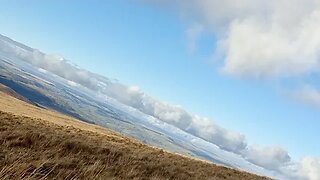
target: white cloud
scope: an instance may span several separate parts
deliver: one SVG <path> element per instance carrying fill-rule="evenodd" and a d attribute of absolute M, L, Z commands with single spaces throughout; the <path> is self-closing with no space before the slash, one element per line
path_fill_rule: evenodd
<path fill-rule="evenodd" d="M 320 178 L 320 158 L 312 157 L 306 157 L 302 159 L 299 165 L 300 165 L 299 167 L 300 169 L 299 170 L 300 176 L 308 180 L 319 180 Z"/>
<path fill-rule="evenodd" d="M 125 86 L 120 84 L 114 83 L 116 84 L 109 84 L 109 86 L 102 91 L 102 92 L 115 99 L 125 104 L 135 108 L 142 112 L 152 116 L 177 127 L 196 136 L 200 137 L 219 146 L 221 148 L 239 154 L 247 145 L 245 136 L 239 133 L 227 130 L 217 125 L 211 120 L 207 118 L 200 117 L 189 113 L 181 107 L 176 105 L 172 105 L 158 100 L 145 94 L 139 87 L 135 86 Z"/>
<path fill-rule="evenodd" d="M 41 68 L 38 68 L 38 71 L 45 74 L 47 73 L 47 71 Z"/>
<path fill-rule="evenodd" d="M 215 34 L 218 39 L 218 49 L 223 50 L 224 58 L 223 72 L 239 76 L 264 78 L 278 76 L 293 76 L 313 72 L 320 71 L 320 1 L 316 0 L 268 0 L 226 0 L 222 1 L 218 0 L 191 0 L 187 1 L 181 0 L 149 0 L 148 2 L 163 4 L 175 9 L 186 19 L 192 24 L 196 24 L 204 30 Z"/>
<path fill-rule="evenodd" d="M 79 86 L 79 84 L 75 82 L 67 80 L 67 84 L 69 84 L 71 86 Z"/>
<path fill-rule="evenodd" d="M 287 151 L 280 147 L 274 146 L 264 147 L 257 145 L 255 146 L 251 146 L 243 152 L 243 156 L 249 161 L 257 165 L 264 167 L 268 169 L 277 171 L 281 170 L 281 168 L 285 167 L 291 162 L 291 158 L 288 153 Z"/>
<path fill-rule="evenodd" d="M 241 21 L 235 21 L 231 24 L 229 33 L 227 38 L 223 40 L 225 43 L 225 52 L 226 56 L 225 61 L 224 71 L 232 74 L 243 75 L 247 75 L 256 77 L 275 76 L 288 76 L 310 72 L 319 70 L 319 66 L 320 34 L 318 35 L 320 31 L 320 12 L 315 12 L 309 15 L 310 17 L 299 23 L 299 27 L 287 27 L 277 21 L 267 25 L 262 23 L 260 19 L 248 19 Z M 310 40 L 310 36 L 315 39 Z"/>
<path fill-rule="evenodd" d="M 213 121 L 207 118 L 197 117 L 199 116 L 194 116 L 189 127 L 188 126 L 187 132 L 191 132 L 190 133 L 202 138 L 219 146 L 220 148 L 239 154 L 247 147 L 247 144 L 245 136 L 243 134 L 231 131 L 223 128 L 213 123 Z"/>

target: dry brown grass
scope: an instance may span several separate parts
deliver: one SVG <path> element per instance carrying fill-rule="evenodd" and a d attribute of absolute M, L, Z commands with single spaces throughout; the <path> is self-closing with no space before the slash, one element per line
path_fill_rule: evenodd
<path fill-rule="evenodd" d="M 155 179 L 179 179 L 183 180 L 192 179 L 230 179 L 234 180 L 241 179 L 245 180 L 268 179 L 266 178 L 232 169 L 227 168 L 177 155 L 160 150 L 141 143 L 133 139 L 122 136 L 110 130 L 100 127 L 83 123 L 66 116 L 50 111 L 36 107 L 2 93 L 0 93 L 0 179 Z"/>

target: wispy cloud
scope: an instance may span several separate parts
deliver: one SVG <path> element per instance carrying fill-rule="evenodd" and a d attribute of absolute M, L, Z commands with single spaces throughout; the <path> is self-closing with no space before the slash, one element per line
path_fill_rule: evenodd
<path fill-rule="evenodd" d="M 204 30 L 203 26 L 199 24 L 196 24 L 192 25 L 188 30 L 187 28 L 186 36 L 187 34 L 188 44 L 188 48 L 191 53 L 194 53 L 197 49 L 197 47 L 198 41 L 202 34 Z"/>
<path fill-rule="evenodd" d="M 294 92 L 291 93 L 291 96 L 295 99 L 308 105 L 315 106 L 313 107 L 320 108 L 320 90 L 310 86 L 309 86 L 302 88 L 294 91 Z"/>

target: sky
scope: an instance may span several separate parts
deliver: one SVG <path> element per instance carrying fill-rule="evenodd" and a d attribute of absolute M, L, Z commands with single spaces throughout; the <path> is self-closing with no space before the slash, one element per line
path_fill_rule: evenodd
<path fill-rule="evenodd" d="M 206 117 L 223 128 L 244 134 L 247 142 L 253 145 L 281 147 L 287 151 L 292 159 L 299 160 L 307 156 L 320 157 L 319 129 L 320 125 L 320 80 L 319 76 L 320 66 L 319 54 L 320 50 L 320 9 L 316 1 L 308 0 L 302 5 L 296 0 L 292 2 L 284 0 L 279 1 L 245 0 L 239 4 L 227 0 L 222 3 L 216 0 L 182 1 L 155 0 L 151 1 L 146 0 L 70 1 L 57 0 L 37 1 L 2 0 L 0 8 L 0 33 L 29 46 L 50 54 L 58 54 L 76 64 L 80 67 L 119 81 L 130 86 L 137 86 L 150 96 L 170 104 L 178 105 L 191 114 Z"/>

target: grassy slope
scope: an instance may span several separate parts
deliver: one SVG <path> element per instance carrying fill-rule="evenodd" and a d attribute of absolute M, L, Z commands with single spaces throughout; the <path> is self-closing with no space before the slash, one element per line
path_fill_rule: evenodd
<path fill-rule="evenodd" d="M 268 179 L 255 175 L 197 160 L 170 153 L 141 143 L 131 138 L 125 137 L 108 129 L 93 125 L 84 123 L 64 115 L 37 107 L 0 92 L 0 179 L 12 179 L 27 178 L 36 179 L 47 178 L 51 179 L 55 178 L 60 179 L 184 179 L 233 179 L 231 180 L 242 179 L 248 180 L 255 179 Z"/>

